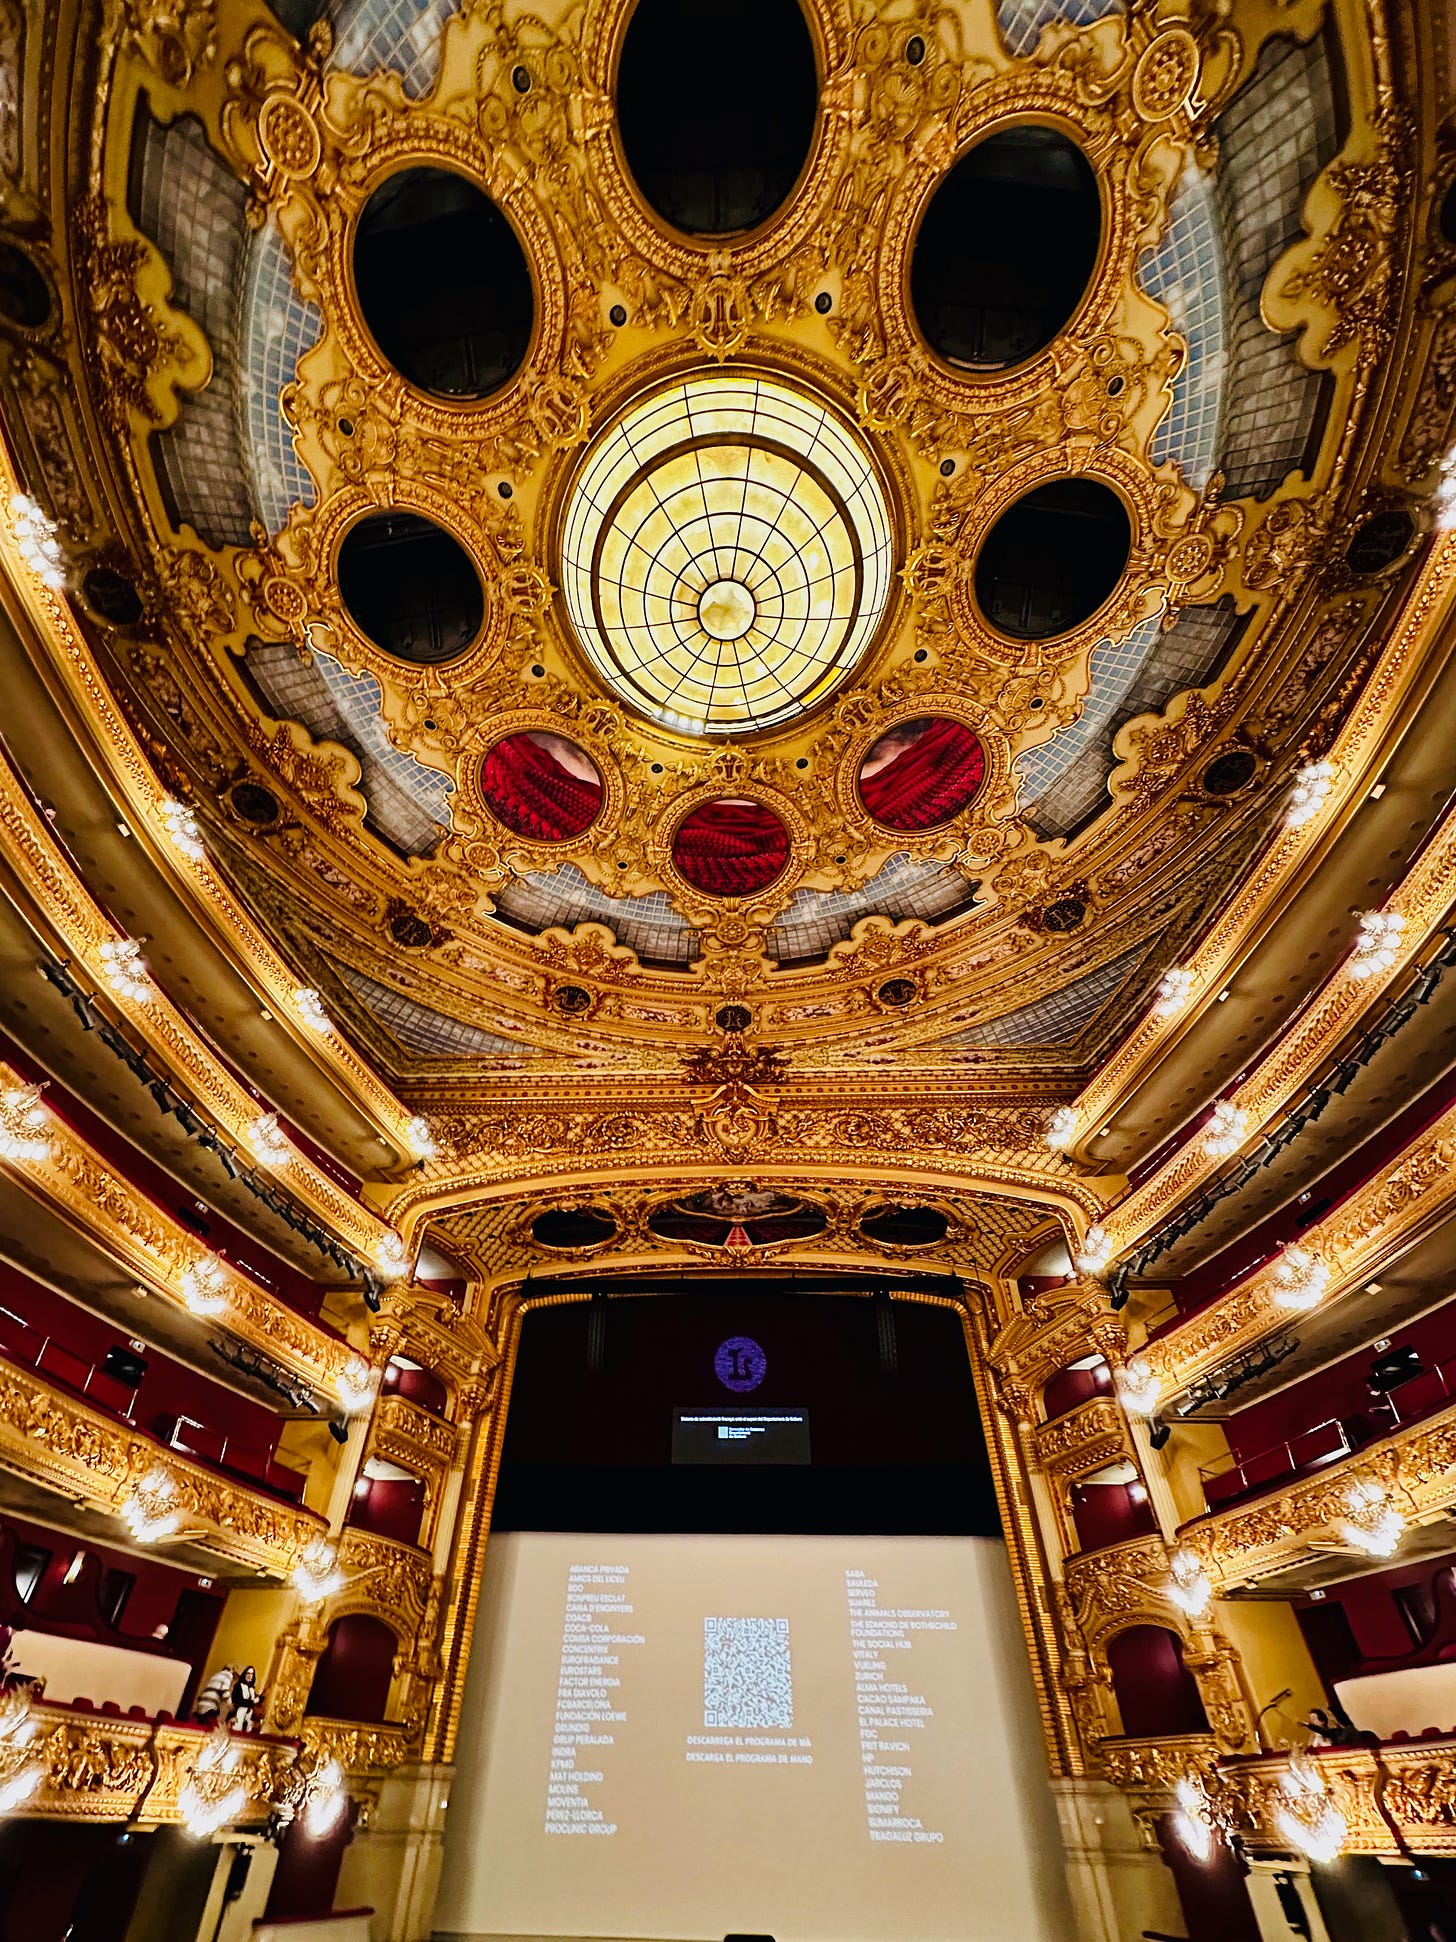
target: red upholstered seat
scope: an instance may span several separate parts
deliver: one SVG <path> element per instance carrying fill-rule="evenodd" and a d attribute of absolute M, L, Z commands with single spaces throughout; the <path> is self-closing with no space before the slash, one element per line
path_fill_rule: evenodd
<path fill-rule="evenodd" d="M 788 860 L 789 838 L 783 823 L 766 805 L 750 800 L 718 799 L 701 805 L 684 819 L 673 840 L 673 859 L 682 876 L 697 889 L 718 896 L 745 896 L 766 888 L 780 875 Z"/>
<path fill-rule="evenodd" d="M 915 831 L 933 828 L 957 815 L 979 794 L 986 772 L 985 752 L 978 738 L 962 723 L 946 718 L 932 718 L 898 725 L 872 749 L 865 763 L 868 771 L 892 737 L 902 746 L 881 766 L 860 775 L 860 795 L 868 812 L 878 821 L 896 830 Z"/>
<path fill-rule="evenodd" d="M 505 737 L 486 754 L 481 766 L 481 790 L 490 809 L 513 833 L 540 841 L 564 841 L 583 833 L 596 818 L 604 794 L 600 779 L 592 780 L 571 771 L 552 746 L 561 739 L 521 733 Z"/>

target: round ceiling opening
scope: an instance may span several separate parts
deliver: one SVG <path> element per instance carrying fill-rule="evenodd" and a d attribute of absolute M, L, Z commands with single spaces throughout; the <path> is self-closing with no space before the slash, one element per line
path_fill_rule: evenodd
<path fill-rule="evenodd" d="M 519 241 L 505 216 L 481 189 L 450 170 L 416 166 L 392 175 L 372 193 L 359 217 L 353 244 L 354 280 L 363 317 L 381 352 L 408 382 L 432 396 L 480 400 L 500 388 L 519 368 L 530 345 L 534 308 L 530 271 Z"/>
<path fill-rule="evenodd" d="M 985 750 L 978 737 L 964 724 L 947 718 L 919 718 L 896 724 L 872 745 L 859 771 L 859 793 L 867 811 L 879 824 L 906 833 L 927 830 L 950 821 L 973 802 L 984 784 L 986 769 Z"/>
<path fill-rule="evenodd" d="M 595 1208 L 569 1209 L 556 1208 L 544 1211 L 534 1219 L 531 1230 L 533 1240 L 540 1246 L 564 1249 L 582 1249 L 600 1246 L 614 1237 L 617 1231 L 617 1223 L 614 1217 L 603 1210 Z"/>
<path fill-rule="evenodd" d="M 724 798 L 702 804 L 683 819 L 672 840 L 672 859 L 681 876 L 696 889 L 713 896 L 734 897 L 754 894 L 771 886 L 787 865 L 790 841 L 784 824 L 768 807 L 758 801 Z"/>
<path fill-rule="evenodd" d="M 1067 632 L 1090 620 L 1111 596 L 1127 564 L 1133 542 L 1129 515 L 1121 498 L 1107 486 L 1091 478 L 1061 479 L 1039 486 L 1009 507 L 992 526 L 981 547 L 975 570 L 975 598 L 986 621 L 1001 633 L 1021 640 L 1044 640 Z"/>
<path fill-rule="evenodd" d="M 648 1230 L 661 1239 L 695 1242 L 712 1247 L 745 1248 L 811 1238 L 824 1231 L 827 1224 L 824 1212 L 793 1197 L 754 1186 L 719 1185 L 667 1203 L 650 1214 Z"/>
<path fill-rule="evenodd" d="M 870 1211 L 861 1219 L 860 1230 L 863 1235 L 882 1244 L 898 1247 L 921 1247 L 935 1245 L 946 1237 L 949 1225 L 947 1215 L 931 1207 L 883 1205 Z"/>
<path fill-rule="evenodd" d="M 559 578 L 572 631 L 598 673 L 621 700 L 663 726 L 694 734 L 726 734 L 787 721 L 823 699 L 862 658 L 887 607 L 891 588 L 892 528 L 888 503 L 868 451 L 850 425 L 821 400 L 774 376 L 707 372 L 639 400 L 593 441 L 569 495 L 562 527 Z"/>
<path fill-rule="evenodd" d="M 717 235 L 743 231 L 761 224 L 786 201 L 802 170 L 815 134 L 818 82 L 812 40 L 801 7 L 788 0 L 639 0 L 622 43 L 617 86 L 618 125 L 625 161 L 645 201 L 665 222 L 691 235 Z"/>
<path fill-rule="evenodd" d="M 1014 365 L 1044 349 L 1073 316 L 1092 276 L 1101 243 L 1102 205 L 1095 174 L 1081 150 L 1060 130 L 1025 124 L 994 134 L 972 148 L 950 171 L 929 201 L 913 246 L 910 273 L 911 306 L 927 343 L 946 361 L 966 369 L 994 371 Z"/>
<path fill-rule="evenodd" d="M 580 836 L 592 825 L 602 805 L 603 785 L 597 766 L 576 744 L 550 731 L 528 731 L 506 736 L 490 749 L 481 764 L 481 791 L 494 816 L 516 835 L 539 841 L 560 842 Z"/>
<path fill-rule="evenodd" d="M 466 650 L 480 633 L 484 618 L 484 597 L 480 579 L 468 554 L 452 534 L 417 514 L 396 510 L 367 515 L 346 533 L 338 554 L 339 587 L 344 606 L 360 631 L 379 648 L 410 663 L 431 664 L 451 659 Z"/>

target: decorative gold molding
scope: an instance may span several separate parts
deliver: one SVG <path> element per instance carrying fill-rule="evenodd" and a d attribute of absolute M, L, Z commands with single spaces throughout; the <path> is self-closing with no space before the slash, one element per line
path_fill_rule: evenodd
<path fill-rule="evenodd" d="M 186 1278 L 216 1261 L 189 1230 L 110 1167 L 63 1120 L 46 1111 L 43 1126 L 33 1131 L 49 1146 L 46 1159 L 0 1160 L 0 1166 L 35 1198 L 96 1245 L 107 1259 L 185 1312 L 188 1307 Z M 219 1262 L 212 1270 L 207 1293 L 226 1300 L 226 1311 L 212 1318 L 213 1324 L 255 1347 L 325 1396 L 339 1401 L 341 1376 L 359 1357 L 349 1342 L 321 1329 L 234 1268 Z M 0 1060 L 0 1093 L 25 1093 L 25 1081 L 11 1067 Z"/>
<path fill-rule="evenodd" d="M 1350 1516 L 1349 1492 L 1353 1483 L 1378 1484 L 1391 1508 L 1411 1523 L 1425 1523 L 1456 1509 L 1456 1408 L 1455 1404 L 1435 1415 L 1405 1426 L 1310 1476 L 1261 1493 L 1256 1498 L 1194 1519 L 1179 1532 L 1196 1546 L 1217 1591 L 1251 1585 L 1314 1555 L 1333 1552 L 1359 1564 L 1366 1555 L 1340 1540 L 1338 1525 Z"/>
<path fill-rule="evenodd" d="M 99 950 L 117 934 L 35 807 L 6 750 L 0 748 L 0 849 L 64 952 L 83 966 L 91 981 L 162 1065 L 193 1097 L 222 1132 L 243 1149 L 251 1150 L 251 1128 L 260 1108 L 168 996 L 155 986 L 144 1000 L 131 997 L 110 985 Z M 283 1179 L 288 1190 L 341 1241 L 372 1259 L 390 1229 L 371 1209 L 345 1192 L 307 1155 L 294 1147 Z"/>
<path fill-rule="evenodd" d="M 0 1361 L 0 1466 L 28 1483 L 93 1512 L 117 1517 L 141 1484 L 155 1473 L 162 1472 L 171 1484 L 170 1506 L 180 1519 L 172 1538 L 214 1553 L 230 1566 L 282 1579 L 290 1573 L 301 1551 L 327 1529 L 322 1517 L 209 1470 L 76 1399 L 31 1372 Z"/>
<path fill-rule="evenodd" d="M 1320 1307 L 1350 1297 L 1386 1263 L 1398 1256 L 1449 1215 L 1456 1197 L 1456 1108 L 1451 1108 L 1407 1145 L 1401 1155 L 1300 1236 L 1300 1245 L 1325 1263 L 1331 1279 Z M 1211 1304 L 1141 1346 L 1136 1352 L 1155 1377 L 1161 1398 L 1169 1399 L 1290 1320 L 1291 1310 L 1279 1302 L 1278 1261 L 1247 1278 Z"/>

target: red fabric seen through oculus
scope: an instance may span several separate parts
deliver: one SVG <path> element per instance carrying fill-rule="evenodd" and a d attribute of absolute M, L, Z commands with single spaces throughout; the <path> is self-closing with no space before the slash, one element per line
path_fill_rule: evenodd
<path fill-rule="evenodd" d="M 600 811 L 604 788 L 597 768 L 578 746 L 546 730 L 511 734 L 494 745 L 481 762 L 481 791 L 492 813 L 513 833 L 536 841 L 559 842 L 575 838 L 588 829 Z"/>
<path fill-rule="evenodd" d="M 789 836 L 783 823 L 769 808 L 753 800 L 719 799 L 704 804 L 689 813 L 676 832 L 672 848 L 673 861 L 683 878 L 699 891 L 718 896 L 741 896 L 756 893 L 771 884 L 785 868 L 789 853 Z"/>
<path fill-rule="evenodd" d="M 858 775 L 860 796 L 871 817 L 891 829 L 912 832 L 933 828 L 951 820 L 973 801 L 985 783 L 986 755 L 979 738 L 962 723 L 946 718 L 921 718 L 895 725 L 872 746 Z"/>

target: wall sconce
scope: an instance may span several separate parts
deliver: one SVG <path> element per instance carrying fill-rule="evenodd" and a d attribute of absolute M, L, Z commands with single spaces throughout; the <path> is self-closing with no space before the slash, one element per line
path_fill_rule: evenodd
<path fill-rule="evenodd" d="M 1287 1843 L 1311 1861 L 1321 1863 L 1333 1862 L 1342 1853 L 1348 1824 L 1330 1800 L 1324 1780 L 1314 1765 L 1296 1754 L 1279 1781 L 1282 1798 L 1273 1815 L 1275 1826 Z"/>
<path fill-rule="evenodd" d="M 1305 1312 L 1315 1307 L 1325 1294 L 1330 1276 L 1328 1265 L 1317 1255 L 1304 1247 L 1293 1246 L 1286 1249 L 1274 1270 L 1274 1292 L 1276 1302 L 1282 1307 Z"/>
<path fill-rule="evenodd" d="M 47 1124 L 47 1110 L 41 1102 L 42 1085 L 10 1087 L 0 1094 L 0 1158 L 10 1161 L 40 1163 L 52 1158 L 52 1142 L 41 1136 L 38 1130 Z"/>
<path fill-rule="evenodd" d="M 247 1805 L 248 1792 L 240 1777 L 241 1757 L 226 1726 L 220 1726 L 207 1740 L 178 1796 L 178 1807 L 186 1831 L 196 1838 L 208 1838 L 239 1815 Z"/>
<path fill-rule="evenodd" d="M 1160 1393 L 1160 1385 L 1149 1364 L 1141 1358 L 1135 1358 L 1115 1372 L 1115 1386 L 1118 1399 L 1125 1410 L 1131 1415 L 1151 1417 L 1157 1409 Z"/>
<path fill-rule="evenodd" d="M 149 1471 L 135 1486 L 120 1508 L 120 1515 L 137 1543 L 155 1543 L 174 1535 L 181 1529 L 182 1517 L 176 1503 L 177 1488 L 170 1474 L 159 1466 Z"/>
<path fill-rule="evenodd" d="M 1207 1611 L 1213 1597 L 1213 1588 L 1198 1554 L 1186 1546 L 1180 1546 L 1169 1556 L 1170 1579 L 1166 1587 L 1166 1594 L 1172 1603 L 1188 1617 L 1197 1618 Z"/>
<path fill-rule="evenodd" d="M 1406 1520 L 1389 1502 L 1384 1487 L 1372 1479 L 1352 1481 L 1347 1494 L 1347 1515 L 1335 1521 L 1335 1531 L 1342 1541 L 1369 1556 L 1383 1558 L 1391 1557 L 1398 1548 L 1406 1528 Z"/>
<path fill-rule="evenodd" d="M 346 1582 L 338 1567 L 337 1546 L 327 1538 L 319 1537 L 311 1541 L 299 1554 L 290 1579 L 307 1604 L 317 1604 L 336 1594 Z"/>

